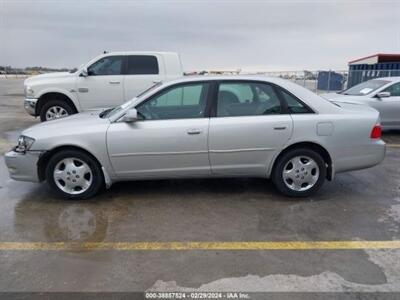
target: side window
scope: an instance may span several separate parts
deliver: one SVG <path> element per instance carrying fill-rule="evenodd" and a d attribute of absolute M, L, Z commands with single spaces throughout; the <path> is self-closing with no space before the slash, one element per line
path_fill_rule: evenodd
<path fill-rule="evenodd" d="M 158 61 L 156 57 L 155 56 L 145 55 L 137 55 L 133 56 L 128 56 L 127 66 L 127 70 L 126 74 L 129 75 L 142 75 L 155 74 L 159 74 L 159 70 Z"/>
<path fill-rule="evenodd" d="M 168 88 L 165 91 L 158 94 L 149 100 L 139 105 L 137 108 L 138 113 L 146 120 L 184 119 L 185 118 L 202 118 L 204 114 L 209 87 L 209 83 L 194 83 L 190 84 L 180 85 L 176 87 Z"/>
<path fill-rule="evenodd" d="M 396 83 L 392 85 L 385 89 L 384 92 L 390 92 L 391 96 L 397 97 L 400 96 L 400 83 Z"/>
<path fill-rule="evenodd" d="M 123 57 L 121 56 L 110 56 L 102 58 L 91 65 L 88 69 L 88 75 L 92 76 L 109 75 L 118 75 L 122 74 L 122 67 Z"/>
<path fill-rule="evenodd" d="M 287 104 L 288 109 L 291 114 L 304 113 L 312 113 L 312 111 L 303 104 L 294 96 L 290 94 L 286 91 L 282 89 L 280 89 L 282 95 Z"/>
<path fill-rule="evenodd" d="M 279 99 L 272 86 L 268 84 L 260 83 L 240 82 L 242 83 L 221 83 L 219 86 L 217 106 L 217 117 L 243 116 L 266 115 L 273 114 L 281 114 L 281 105 Z"/>

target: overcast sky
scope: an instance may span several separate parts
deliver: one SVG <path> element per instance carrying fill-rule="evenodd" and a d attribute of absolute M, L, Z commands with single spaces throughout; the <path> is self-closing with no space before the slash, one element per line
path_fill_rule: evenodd
<path fill-rule="evenodd" d="M 59 1 L 44 1 L 0 0 L 0 65 L 10 65 L 20 67 L 30 66 L 75 67 L 106 50 L 111 51 L 136 50 L 174 51 L 180 53 L 186 71 L 207 69 L 290 70 L 346 69 L 349 60 L 376 53 L 400 53 L 400 1 L 217 1 Z"/>

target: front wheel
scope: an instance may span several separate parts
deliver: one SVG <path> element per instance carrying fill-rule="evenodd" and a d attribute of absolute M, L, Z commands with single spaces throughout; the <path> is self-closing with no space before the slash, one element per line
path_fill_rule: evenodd
<path fill-rule="evenodd" d="M 50 100 L 43 105 L 40 112 L 40 118 L 42 122 L 47 121 L 55 120 L 56 119 L 63 118 L 75 113 L 74 109 L 67 103 L 65 101 L 61 100 Z"/>
<path fill-rule="evenodd" d="M 92 197 L 100 191 L 104 182 L 103 175 L 100 167 L 96 160 L 84 152 L 75 150 L 62 150 L 50 158 L 46 170 L 46 179 L 54 191 L 62 197 L 72 199 L 84 199 Z"/>
<path fill-rule="evenodd" d="M 280 192 L 288 196 L 297 197 L 305 197 L 311 195 L 321 188 L 325 179 L 327 170 L 325 162 L 319 153 L 313 150 L 307 149 L 294 149 L 285 153 L 279 158 L 273 171 L 272 178 L 275 185 Z"/>

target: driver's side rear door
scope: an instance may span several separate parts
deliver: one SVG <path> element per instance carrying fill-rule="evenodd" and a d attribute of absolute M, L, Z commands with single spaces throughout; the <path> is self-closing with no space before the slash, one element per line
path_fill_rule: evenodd
<path fill-rule="evenodd" d="M 221 175 L 266 176 L 268 167 L 274 157 L 282 148 L 291 137 L 293 126 L 293 122 L 290 114 L 285 113 L 283 102 L 276 88 L 272 85 L 265 82 L 239 81 L 223 81 L 219 83 L 215 117 L 210 119 L 209 143 L 209 152 L 212 174 Z"/>

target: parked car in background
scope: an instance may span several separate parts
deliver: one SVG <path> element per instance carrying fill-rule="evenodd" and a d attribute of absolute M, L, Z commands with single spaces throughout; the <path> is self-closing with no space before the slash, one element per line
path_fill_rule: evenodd
<path fill-rule="evenodd" d="M 322 94 L 321 96 L 329 100 L 336 102 L 368 105 L 374 108 L 380 112 L 381 124 L 383 129 L 400 129 L 400 77 L 386 77 L 371 80 L 361 83 L 346 90 L 336 93 Z"/>
<path fill-rule="evenodd" d="M 271 178 L 280 192 L 290 196 L 308 196 L 317 191 L 322 185 L 325 179 L 332 180 L 336 173 L 374 166 L 383 160 L 385 153 L 385 144 L 380 138 L 379 112 L 367 106 L 347 104 L 336 105 L 298 85 L 282 79 L 246 76 L 226 76 L 212 77 L 202 76 L 185 78 L 157 85 L 140 96 L 112 109 L 80 114 L 63 119 L 38 124 L 22 132 L 15 149 L 4 156 L 11 177 L 17 180 L 38 182 L 46 180 L 55 191 L 66 198 L 86 198 L 94 196 L 104 186 L 109 187 L 113 182 L 125 180 L 175 178 L 212 177 L 256 177 Z"/>
<path fill-rule="evenodd" d="M 31 77 L 25 80 L 24 84 L 25 96 L 25 108 L 28 113 L 34 116 L 40 116 L 41 121 L 53 120 L 84 111 L 117 106 L 136 96 L 157 82 L 171 80 L 184 76 L 180 59 L 178 53 L 162 52 L 113 52 L 103 54 L 86 63 L 73 73 L 64 72 L 44 74 Z"/>

